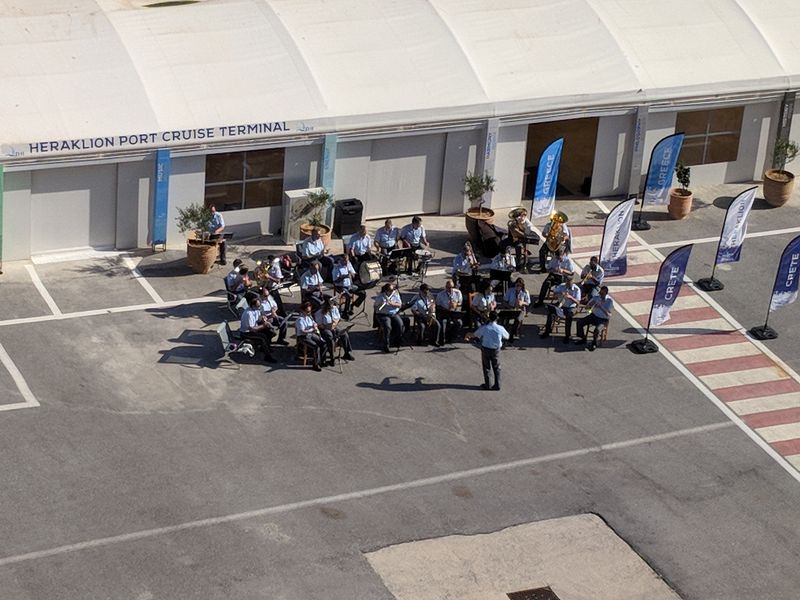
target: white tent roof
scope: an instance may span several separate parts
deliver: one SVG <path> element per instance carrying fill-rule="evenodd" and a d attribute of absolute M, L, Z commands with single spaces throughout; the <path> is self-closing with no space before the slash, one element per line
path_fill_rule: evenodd
<path fill-rule="evenodd" d="M 203 0 L 183 6 L 148 8 L 142 6 L 157 0 L 0 0 L 0 143 L 14 144 L 271 121 L 300 121 L 314 124 L 318 131 L 533 113 L 582 106 L 607 106 L 800 88 L 800 3 L 796 0 L 397 0 Z"/>

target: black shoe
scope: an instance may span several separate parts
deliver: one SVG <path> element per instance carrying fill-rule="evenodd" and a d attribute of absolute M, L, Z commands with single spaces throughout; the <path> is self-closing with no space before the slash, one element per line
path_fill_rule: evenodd
<path fill-rule="evenodd" d="M 322 369 L 320 365 L 316 364 L 314 364 L 312 368 L 313 368 L 314 371 L 318 372 L 322 371 Z"/>
<path fill-rule="evenodd" d="M 227 261 L 223 259 L 221 259 L 220 262 L 221 265 L 226 265 L 227 263 Z"/>
<path fill-rule="evenodd" d="M 485 383 L 484 383 L 480 385 L 480 388 L 484 390 L 490 390 L 490 386 Z"/>
<path fill-rule="evenodd" d="M 500 387 L 496 385 L 495 385 L 490 388 L 494 391 L 500 391 Z"/>
<path fill-rule="evenodd" d="M 533 304 L 534 309 L 535 308 L 538 308 L 544 305 L 544 303 L 538 301 Z"/>
<path fill-rule="evenodd" d="M 342 358 L 346 361 L 354 361 L 355 359 L 353 355 L 349 353 L 345 353 Z"/>
<path fill-rule="evenodd" d="M 266 357 L 265 355 L 264 361 L 267 363 L 273 364 L 277 362 L 276 359 L 269 355 L 267 355 Z"/>
<path fill-rule="evenodd" d="M 594 351 L 596 348 L 596 344 L 597 343 L 593 342 L 589 344 L 588 349 L 590 351 Z"/>
<path fill-rule="evenodd" d="M 586 339 L 584 338 L 579 338 L 574 341 L 574 344 L 579 345 L 587 344 L 586 343 Z"/>
<path fill-rule="evenodd" d="M 275 344 L 283 346 L 289 346 L 290 344 L 291 343 L 286 340 L 276 340 L 278 341 L 274 342 Z"/>
<path fill-rule="evenodd" d="M 539 338 L 542 339 L 546 338 L 550 336 L 550 333 L 548 332 L 543 332 L 539 334 Z"/>
<path fill-rule="evenodd" d="M 335 359 L 331 359 L 328 363 L 328 366 L 333 367 L 337 366 L 336 365 L 336 363 Z"/>
<path fill-rule="evenodd" d="M 570 343 L 571 339 L 569 336 L 567 336 L 563 338 L 563 343 L 566 344 Z"/>
<path fill-rule="evenodd" d="M 381 351 L 384 353 L 389 353 L 391 352 L 389 348 L 390 347 L 385 346 L 381 348 Z"/>

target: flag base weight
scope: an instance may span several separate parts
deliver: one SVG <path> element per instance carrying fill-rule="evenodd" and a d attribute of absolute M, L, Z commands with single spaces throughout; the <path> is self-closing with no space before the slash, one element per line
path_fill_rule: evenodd
<path fill-rule="evenodd" d="M 637 354 L 645 354 L 658 352 L 658 347 L 655 343 L 648 339 L 640 339 L 642 340 L 637 340 L 630 343 L 629 347 L 631 351 Z"/>
<path fill-rule="evenodd" d="M 638 215 L 633 218 L 632 222 L 631 229 L 635 231 L 645 231 L 651 229 L 651 225 L 644 218 Z"/>
<path fill-rule="evenodd" d="M 771 327 L 767 325 L 757 326 L 750 329 L 748 331 L 753 338 L 760 340 L 770 340 L 778 338 L 778 332 Z"/>
<path fill-rule="evenodd" d="M 696 285 L 705 292 L 719 291 L 724 289 L 724 284 L 720 281 L 713 277 L 708 278 L 702 278 L 696 281 Z"/>

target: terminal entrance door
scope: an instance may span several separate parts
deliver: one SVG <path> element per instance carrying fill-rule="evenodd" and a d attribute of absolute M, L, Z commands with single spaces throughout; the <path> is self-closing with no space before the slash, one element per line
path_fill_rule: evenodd
<path fill-rule="evenodd" d="M 528 128 L 528 132 L 525 165 L 525 199 L 532 199 L 539 159 L 543 150 L 554 140 L 563 137 L 564 143 L 561 160 L 556 198 L 580 198 L 589 197 L 593 170 L 599 117 L 584 118 L 531 124 Z"/>

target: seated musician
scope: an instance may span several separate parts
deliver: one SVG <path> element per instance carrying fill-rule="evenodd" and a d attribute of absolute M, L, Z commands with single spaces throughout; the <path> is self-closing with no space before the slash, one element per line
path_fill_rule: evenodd
<path fill-rule="evenodd" d="M 542 284 L 537 301 L 534 305 L 536 307 L 542 306 L 548 293 L 552 287 L 563 282 L 566 276 L 572 276 L 577 269 L 577 267 L 566 251 L 560 249 L 555 252 L 554 256 L 547 265 L 547 270 L 548 274 Z"/>
<path fill-rule="evenodd" d="M 323 279 L 320 273 L 320 263 L 314 259 L 309 265 L 309 269 L 300 277 L 301 297 L 301 302 L 310 301 L 314 306 L 319 307 L 324 300 L 323 287 L 322 289 Z"/>
<path fill-rule="evenodd" d="M 287 325 L 286 320 L 280 318 L 278 305 L 266 287 L 261 288 L 261 294 L 259 298 L 260 302 L 262 315 L 264 318 L 265 322 L 269 324 L 273 332 L 278 330 L 278 337 L 275 343 L 282 345 L 289 345 L 285 340 L 287 329 Z"/>
<path fill-rule="evenodd" d="M 548 305 L 548 313 L 544 331 L 540 335 L 541 338 L 549 337 L 552 331 L 552 327 L 556 317 L 563 317 L 565 333 L 563 339 L 564 343 L 569 343 L 571 336 L 571 326 L 575 310 L 578 308 L 581 296 L 580 289 L 577 284 L 573 283 L 573 276 L 569 275 L 564 278 L 564 282 L 555 287 L 554 290 L 557 299 L 555 304 Z"/>
<path fill-rule="evenodd" d="M 574 343 L 579 344 L 585 344 L 587 340 L 588 326 L 595 326 L 592 343 L 587 347 L 591 352 L 596 348 L 598 335 L 607 327 L 614 305 L 614 301 L 608 294 L 608 286 L 601 286 L 599 290 L 599 294 L 591 297 L 586 305 L 590 308 L 590 313 L 585 317 L 579 319 L 577 326 L 577 335 L 579 339 Z"/>
<path fill-rule="evenodd" d="M 540 247 L 539 252 L 539 257 L 540 271 L 544 273 L 546 269 L 547 257 L 552 251 L 548 244 L 548 240 L 552 234 L 556 235 L 560 242 L 559 247 L 569 253 L 572 253 L 571 236 L 569 228 L 566 224 L 567 216 L 563 213 L 558 212 L 551 215 L 550 220 L 544 227 L 542 231 L 543 242 Z M 556 228 L 556 232 L 552 231 Z"/>
<path fill-rule="evenodd" d="M 264 352 L 264 360 L 268 363 L 274 363 L 276 362 L 271 353 L 271 342 L 273 335 L 272 327 L 262 313 L 260 300 L 256 295 L 249 299 L 248 307 L 241 316 L 239 333 L 242 340 L 256 343 Z"/>
<path fill-rule="evenodd" d="M 391 219 L 386 219 L 383 227 L 376 231 L 374 243 L 376 249 L 379 254 L 380 259 L 383 270 L 387 270 L 389 254 L 397 248 L 399 237 L 399 229 L 393 226 Z"/>
<path fill-rule="evenodd" d="M 306 346 L 312 354 L 313 360 L 313 369 L 316 371 L 321 371 L 321 358 L 325 342 L 319 334 L 319 329 L 317 324 L 312 315 L 313 308 L 311 302 L 305 302 L 300 306 L 301 314 L 295 322 L 295 330 L 298 344 Z"/>
<path fill-rule="evenodd" d="M 390 352 L 389 348 L 392 337 L 399 342 L 404 332 L 404 324 L 398 313 L 402 307 L 402 301 L 399 292 L 396 291 L 392 283 L 385 283 L 381 289 L 381 293 L 375 298 L 374 311 L 376 320 L 383 329 L 382 350 L 385 354 Z"/>
<path fill-rule="evenodd" d="M 374 260 L 374 256 L 371 251 L 372 245 L 372 240 L 367 231 L 366 225 L 361 225 L 358 232 L 354 233 L 350 238 L 348 245 L 347 252 L 355 264 L 357 269 L 364 260 Z"/>
<path fill-rule="evenodd" d="M 226 275 L 225 280 L 227 291 L 234 293 L 243 293 L 245 289 L 244 281 L 240 274 L 242 263 L 241 259 L 238 258 L 233 261 L 233 269 Z"/>
<path fill-rule="evenodd" d="M 585 305 L 590 298 L 596 296 L 604 278 L 604 270 L 599 264 L 599 260 L 597 256 L 591 256 L 589 264 L 584 267 L 581 272 L 581 285 L 582 301 Z"/>
<path fill-rule="evenodd" d="M 413 302 L 411 306 L 411 311 L 414 316 L 415 324 L 417 331 L 417 340 L 426 344 L 430 341 L 434 346 L 438 347 L 441 345 L 439 341 L 441 329 L 441 325 L 436 316 L 436 304 L 435 300 L 431 294 L 428 284 L 424 283 L 420 285 L 418 295 Z"/>
<path fill-rule="evenodd" d="M 404 246 L 416 250 L 420 249 L 424 246 L 429 246 L 425 230 L 423 226 L 421 217 L 416 216 L 412 218 L 411 223 L 404 226 L 400 231 L 399 237 Z M 412 273 L 416 264 L 416 256 L 412 253 L 408 260 L 407 270 Z"/>
<path fill-rule="evenodd" d="M 524 270 L 528 258 L 524 256 L 526 239 L 537 236 L 532 224 L 528 217 L 527 209 L 522 208 L 514 211 L 513 217 L 508 223 L 508 238 L 502 243 L 507 247 L 514 247 L 516 255 L 516 262 L 520 270 Z"/>
<path fill-rule="evenodd" d="M 458 282 L 459 288 L 464 295 L 475 291 L 476 279 L 476 275 L 480 265 L 474 254 L 471 243 L 466 241 L 460 253 L 453 258 L 452 275 Z"/>
<path fill-rule="evenodd" d="M 463 324 L 461 308 L 463 301 L 463 296 L 460 290 L 457 289 L 452 279 L 448 279 L 445 284 L 445 289 L 437 294 L 435 299 L 437 320 L 441 323 L 442 341 L 451 344 L 454 338 L 459 332 Z"/>
<path fill-rule="evenodd" d="M 319 229 L 315 227 L 310 237 L 305 239 L 300 245 L 300 251 L 301 267 L 306 265 L 315 260 L 325 265 L 327 273 L 333 268 L 333 260 L 329 255 L 331 249 L 327 247 L 321 237 Z"/>
<path fill-rule="evenodd" d="M 510 334 L 510 341 L 513 341 L 515 337 L 519 337 L 519 331 L 523 320 L 527 314 L 528 307 L 531 301 L 529 292 L 526 290 L 525 281 L 520 277 L 515 280 L 514 288 L 509 288 L 504 297 L 504 306 L 505 310 L 501 312 L 500 324 L 507 328 Z"/>
<path fill-rule="evenodd" d="M 490 265 L 490 269 L 500 271 L 505 271 L 512 272 L 516 270 L 516 260 L 513 251 L 513 246 L 510 245 L 506 247 L 505 252 L 501 252 L 495 255 Z"/>
<path fill-rule="evenodd" d="M 472 315 L 474 324 L 479 326 L 488 322 L 489 313 L 496 310 L 497 305 L 490 280 L 484 280 L 479 283 L 478 291 L 473 300 L 470 306 L 470 310 Z"/>
<path fill-rule="evenodd" d="M 352 314 L 352 306 L 358 307 L 366 300 L 366 292 L 360 291 L 353 281 L 356 273 L 347 253 L 337 258 L 332 274 L 334 289 L 335 292 L 342 295 L 344 304 L 342 316 L 347 320 Z"/>
<path fill-rule="evenodd" d="M 265 274 L 265 281 L 264 286 L 268 289 L 278 308 L 278 315 L 285 316 L 285 310 L 279 290 L 284 278 L 280 258 L 272 255 L 267 256 L 267 266 Z"/>
<path fill-rule="evenodd" d="M 354 361 L 350 339 L 347 331 L 337 329 L 341 317 L 337 302 L 334 298 L 331 298 L 316 311 L 314 316 L 315 320 L 318 325 L 321 338 L 324 340 L 329 362 L 329 366 L 335 366 L 335 348 L 337 341 L 341 343 L 344 351 L 343 359 L 349 361 Z M 322 364 L 326 363 L 324 354 L 322 357 Z"/>

